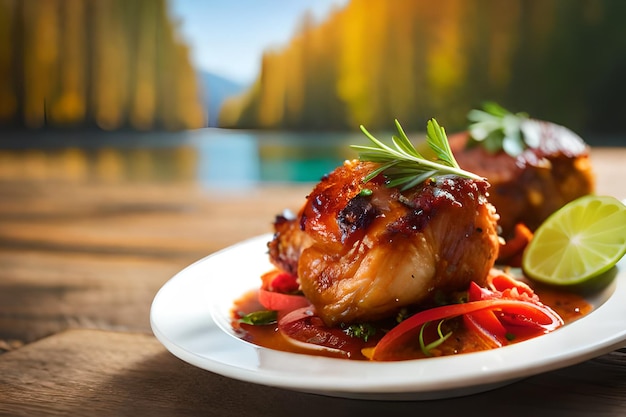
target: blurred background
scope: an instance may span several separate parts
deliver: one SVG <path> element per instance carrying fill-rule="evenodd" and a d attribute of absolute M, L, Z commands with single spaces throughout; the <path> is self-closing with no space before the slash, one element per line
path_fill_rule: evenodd
<path fill-rule="evenodd" d="M 626 24 L 626 0 L 392 0 L 234 0 L 0 0 L 0 180 L 19 178 L 62 182 L 195 181 L 215 187 L 252 186 L 260 182 L 314 182 L 344 159 L 356 156 L 347 145 L 365 141 L 357 126 L 384 134 L 397 118 L 412 137 L 419 138 L 428 118 L 435 117 L 450 133 L 467 128 L 467 111 L 490 99 L 513 111 L 562 124 L 579 133 L 592 146 L 626 146 Z"/>

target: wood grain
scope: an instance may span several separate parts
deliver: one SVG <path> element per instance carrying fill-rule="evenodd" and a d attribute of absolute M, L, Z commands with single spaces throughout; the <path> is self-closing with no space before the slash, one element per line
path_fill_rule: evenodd
<path fill-rule="evenodd" d="M 0 246 L 55 251 L 129 254 L 197 258 L 246 238 L 270 231 L 274 216 L 286 208 L 298 209 L 309 189 L 301 186 L 268 187 L 228 192 L 221 190 L 204 190 L 191 184 L 105 185 L 82 184 L 26 183 L 0 183 Z"/>
<path fill-rule="evenodd" d="M 177 272 L 192 262 L 246 238 L 270 232 L 273 218 L 285 208 L 296 209 L 304 199 L 309 186 L 266 187 L 262 189 L 225 191 L 205 190 L 188 183 L 106 185 L 43 182 L 0 182 L 0 316 L 0 353 L 68 328 L 96 328 L 114 330 L 149 331 L 149 304 L 159 288 Z"/>
<path fill-rule="evenodd" d="M 297 209 L 308 191 L 302 186 L 267 187 L 263 189 L 226 191 L 205 190 L 188 183 L 149 185 L 106 185 L 0 182 L 0 282 L 0 353 L 68 328 L 96 328 L 114 330 L 149 331 L 149 309 L 151 301 L 159 288 L 178 271 L 194 261 L 241 240 L 271 231 L 272 218 L 284 209 Z"/>

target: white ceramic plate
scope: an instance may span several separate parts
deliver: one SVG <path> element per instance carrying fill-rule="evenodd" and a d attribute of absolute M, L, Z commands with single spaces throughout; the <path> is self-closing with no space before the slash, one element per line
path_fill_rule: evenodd
<path fill-rule="evenodd" d="M 256 346 L 237 338 L 230 327 L 229 312 L 235 299 L 260 285 L 260 274 L 270 269 L 266 245 L 272 235 L 264 235 L 243 242 L 211 255 L 185 268 L 164 285 L 155 297 L 151 309 L 151 323 L 154 334 L 169 351 L 181 359 L 200 368 L 232 378 L 259 384 L 327 395 L 352 398 L 398 400 L 432 399 L 464 395 L 487 390 L 536 374 L 581 362 L 623 346 L 626 338 L 626 257 L 612 272 L 615 276 L 611 283 L 588 299 L 596 308 L 586 317 L 546 335 L 499 349 L 453 356 L 397 362 L 375 362 L 353 361 L 282 352 Z"/>

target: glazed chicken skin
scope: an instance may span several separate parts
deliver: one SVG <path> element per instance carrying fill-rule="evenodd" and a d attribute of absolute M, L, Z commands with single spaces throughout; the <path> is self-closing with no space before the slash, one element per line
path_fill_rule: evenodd
<path fill-rule="evenodd" d="M 270 260 L 279 268 L 297 275 L 302 291 L 326 324 L 331 326 L 343 323 L 366 322 L 392 316 L 404 307 L 429 302 L 439 290 L 446 292 L 465 290 L 472 280 L 482 285 L 498 254 L 497 215 L 494 208 L 487 200 L 488 182 L 455 176 L 441 176 L 405 191 L 386 187 L 382 174 L 364 184 L 364 178 L 378 166 L 372 162 L 347 161 L 315 186 L 296 218 L 288 219 L 282 216 L 276 218 L 274 239 L 269 243 Z"/>

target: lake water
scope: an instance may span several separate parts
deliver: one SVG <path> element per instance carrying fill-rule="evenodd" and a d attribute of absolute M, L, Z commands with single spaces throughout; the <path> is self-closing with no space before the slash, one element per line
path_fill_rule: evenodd
<path fill-rule="evenodd" d="M 278 132 L 274 133 L 245 131 L 203 130 L 190 132 L 191 140 L 198 152 L 198 178 L 203 182 L 211 185 L 222 184 L 252 184 L 260 182 L 316 182 L 325 174 L 332 170 L 346 159 L 356 157 L 357 153 L 350 148 L 350 144 L 365 142 L 363 134 L 301 133 Z"/>
<path fill-rule="evenodd" d="M 345 160 L 357 157 L 357 153 L 350 148 L 350 144 L 364 144 L 368 142 L 362 133 L 277 132 L 234 130 L 209 128 L 176 133 L 163 133 L 49 132 L 41 133 L 25 132 L 3 133 L 0 143 L 0 181 L 17 179 L 68 182 L 136 182 L 195 181 L 207 187 L 229 188 L 234 187 L 251 187 L 260 183 L 292 183 L 315 182 Z M 591 142 L 595 146 L 624 146 L 624 137 L 617 137 Z M 377 137 L 388 141 L 390 133 L 375 133 Z M 423 138 L 423 134 L 411 134 L 411 138 L 415 143 Z"/>
<path fill-rule="evenodd" d="M 362 133 L 296 133 L 213 129 L 209 128 L 177 133 L 123 133 L 79 132 L 15 133 L 9 138 L 0 140 L 0 179 L 35 179 L 77 182 L 110 182 L 175 181 L 186 180 L 197 181 L 208 187 L 248 187 L 260 183 L 315 182 L 346 159 L 355 158 L 358 154 L 348 146 L 352 144 L 363 144 L 368 141 Z"/>

